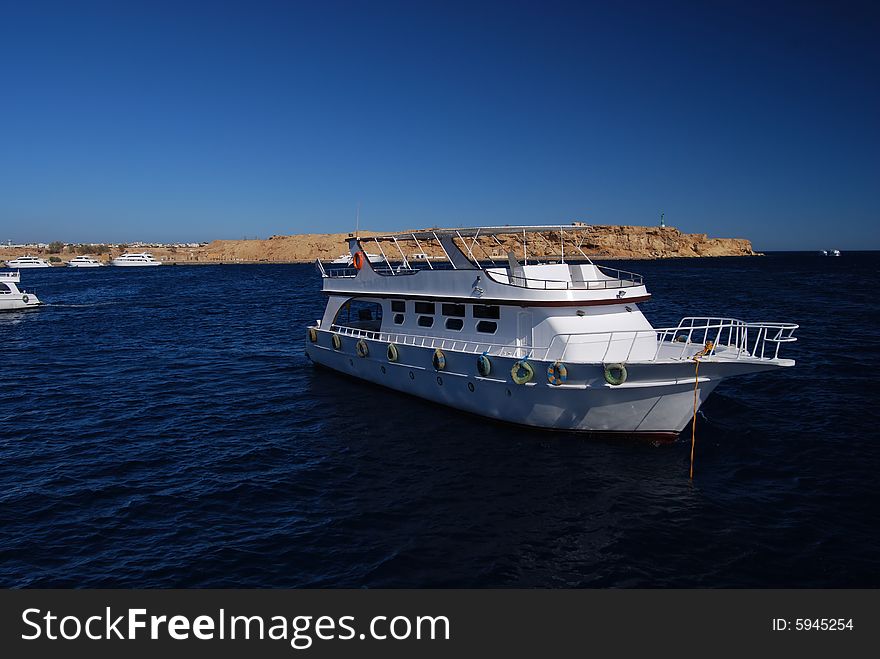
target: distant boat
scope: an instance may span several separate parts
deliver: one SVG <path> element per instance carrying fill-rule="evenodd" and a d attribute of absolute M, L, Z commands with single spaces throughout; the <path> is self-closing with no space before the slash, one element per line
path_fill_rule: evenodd
<path fill-rule="evenodd" d="M 89 256 L 82 255 L 76 257 L 68 262 L 68 267 L 86 268 L 99 267 L 103 267 L 105 264 Z"/>
<path fill-rule="evenodd" d="M 824 256 L 828 256 L 829 254 L 827 250 L 821 250 L 820 254 L 821 253 Z"/>
<path fill-rule="evenodd" d="M 837 257 L 841 256 L 841 252 L 839 250 L 835 249 L 832 249 L 830 253 L 831 256 L 837 256 Z"/>
<path fill-rule="evenodd" d="M 47 268 L 51 267 L 47 261 L 41 258 L 27 255 L 6 262 L 6 267 L 13 268 Z"/>
<path fill-rule="evenodd" d="M 10 272 L 8 273 L 0 273 L 0 310 L 16 310 L 38 306 L 42 304 L 35 294 L 20 290 L 17 285 L 20 280 L 20 272 Z"/>
<path fill-rule="evenodd" d="M 163 264 L 154 258 L 152 254 L 144 252 L 145 253 L 125 253 L 116 258 L 111 261 L 111 265 L 116 266 L 136 267 L 159 266 Z"/>

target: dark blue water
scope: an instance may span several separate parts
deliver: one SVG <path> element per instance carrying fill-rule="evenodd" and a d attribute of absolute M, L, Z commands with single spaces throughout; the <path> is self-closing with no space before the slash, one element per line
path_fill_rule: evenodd
<path fill-rule="evenodd" d="M 724 381 L 708 401 L 698 424 L 696 480 L 687 481 L 689 437 L 665 447 L 631 441 L 587 440 L 502 426 L 312 368 L 303 355 L 304 327 L 323 311 L 318 279 L 311 266 L 217 266 L 126 269 L 23 271 L 23 278 L 50 306 L 31 312 L 0 314 L 0 587 L 571 586 L 769 586 L 814 587 L 880 586 L 878 479 L 880 472 L 878 253 L 849 253 L 838 259 L 809 254 L 776 254 L 761 258 L 621 262 L 620 266 L 644 273 L 655 299 L 642 307 L 655 324 L 673 324 L 681 315 L 720 315 L 801 323 L 800 341 L 786 352 L 800 361 L 794 369 Z"/>

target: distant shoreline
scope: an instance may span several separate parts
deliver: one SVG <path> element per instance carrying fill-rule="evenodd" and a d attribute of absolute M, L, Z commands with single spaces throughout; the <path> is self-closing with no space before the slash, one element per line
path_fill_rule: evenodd
<path fill-rule="evenodd" d="M 351 234 L 301 234 L 286 236 L 273 236 L 268 239 L 216 240 L 206 244 L 187 246 L 149 247 L 138 245 L 109 247 L 53 244 L 54 248 L 13 248 L 0 246 L 0 260 L 6 261 L 27 254 L 65 262 L 81 254 L 89 254 L 106 263 L 125 251 L 147 251 L 164 263 L 178 265 L 296 263 L 329 262 L 348 253 L 347 242 Z M 753 249 L 750 240 L 739 238 L 711 238 L 706 234 L 686 234 L 673 227 L 653 227 L 606 225 L 572 226 L 572 232 L 577 231 L 581 250 L 592 260 L 643 260 L 673 258 L 697 258 L 727 256 L 759 256 Z M 560 260 L 558 231 L 530 234 L 528 249 L 529 259 Z M 521 252 L 521 237 L 511 233 L 496 243 L 481 245 L 487 256 L 504 260 L 508 251 Z M 443 257 L 440 248 L 425 245 L 425 252 L 432 257 Z M 363 242 L 369 244 L 370 237 L 387 234 L 365 231 L 360 234 Z M 401 262 L 403 258 L 395 258 L 388 254 L 390 262 Z M 566 260 L 575 260 L 566 248 Z M 407 259 L 416 260 L 414 254 L 408 254 Z"/>

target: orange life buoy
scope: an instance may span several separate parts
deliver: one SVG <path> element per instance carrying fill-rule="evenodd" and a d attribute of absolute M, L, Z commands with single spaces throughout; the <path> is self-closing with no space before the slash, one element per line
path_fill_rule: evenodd
<path fill-rule="evenodd" d="M 363 252 L 359 251 L 354 254 L 353 261 L 354 267 L 358 270 L 362 269 L 365 259 Z"/>

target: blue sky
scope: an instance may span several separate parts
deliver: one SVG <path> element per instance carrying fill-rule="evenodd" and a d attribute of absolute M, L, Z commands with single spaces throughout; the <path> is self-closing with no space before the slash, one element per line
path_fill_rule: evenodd
<path fill-rule="evenodd" d="M 670 225 L 716 236 L 750 238 L 759 249 L 880 248 L 880 21 L 870 3 L 614 2 L 220 2 L 0 2 L 0 240 L 193 240 L 352 230 L 357 203 L 361 203 L 361 227 L 388 230 L 427 226 L 536 223 L 655 224 L 662 209 Z"/>

